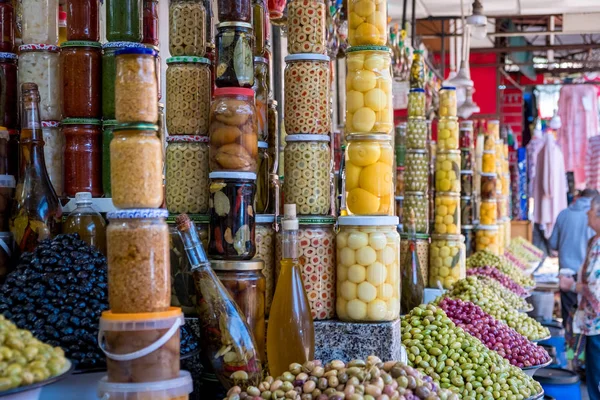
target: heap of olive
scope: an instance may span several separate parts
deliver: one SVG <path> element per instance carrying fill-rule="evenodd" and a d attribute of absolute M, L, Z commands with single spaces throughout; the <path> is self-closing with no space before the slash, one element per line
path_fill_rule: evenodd
<path fill-rule="evenodd" d="M 409 364 L 431 377 L 442 388 L 447 388 L 459 394 L 463 400 L 487 399 L 503 399 L 524 400 L 541 393 L 542 389 L 540 385 L 506 360 L 497 353 L 488 349 L 477 339 L 456 326 L 440 308 L 430 304 L 418 306 L 402 318 L 402 342 L 408 352 Z"/>
<path fill-rule="evenodd" d="M 323 366 L 320 361 L 312 361 L 302 364 L 294 363 L 289 366 L 289 370 L 276 379 L 270 376 L 257 387 L 252 386 L 243 391 L 237 386 L 230 389 L 225 400 L 268 400 L 272 399 L 317 400 L 385 400 L 394 399 L 459 400 L 457 395 L 436 385 L 430 377 L 424 376 L 417 370 L 399 362 L 394 361 L 382 362 L 378 357 L 370 356 L 365 360 L 353 360 L 346 364 L 339 360 L 332 361 Z"/>
<path fill-rule="evenodd" d="M 515 281 L 515 282 L 524 287 L 535 287 L 535 282 L 531 277 L 527 276 L 517 267 L 505 257 L 494 254 L 486 250 L 478 251 L 467 259 L 467 269 L 488 266 L 494 267 Z"/>
<path fill-rule="evenodd" d="M 480 276 L 474 276 L 478 279 L 474 285 L 476 288 L 485 286 L 495 296 L 499 297 L 505 301 L 508 305 L 517 310 L 522 311 L 530 308 L 529 304 L 525 300 L 509 290 L 503 286 L 498 282 L 491 278 Z M 452 292 L 458 294 L 459 294 L 457 287 L 457 292 Z"/>

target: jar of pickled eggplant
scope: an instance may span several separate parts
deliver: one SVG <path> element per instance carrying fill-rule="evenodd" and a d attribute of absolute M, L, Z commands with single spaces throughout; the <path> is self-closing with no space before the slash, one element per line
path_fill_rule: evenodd
<path fill-rule="evenodd" d="M 169 4 L 169 51 L 172 56 L 190 56 L 203 57 L 205 54 L 207 41 L 206 40 L 206 30 L 205 25 L 208 24 L 205 6 L 201 0 L 172 0 Z"/>
<path fill-rule="evenodd" d="M 434 219 L 435 217 L 434 233 L 439 234 L 444 234 L 457 235 L 460 231 L 461 218 L 460 199 L 460 193 L 452 193 L 436 192 L 435 198 Z"/>
<path fill-rule="evenodd" d="M 261 360 L 265 360 L 266 331 L 265 318 L 265 303 L 266 281 L 262 273 L 265 264 L 260 260 L 235 261 L 225 260 L 212 260 L 210 265 L 223 285 L 227 290 L 244 315 L 252 333 Z"/>
<path fill-rule="evenodd" d="M 275 291 L 275 280 L 276 270 L 275 263 L 276 245 L 275 222 L 275 216 L 272 214 L 256 214 L 256 253 L 254 259 L 259 259 L 263 261 L 264 265 L 262 272 L 265 278 L 265 315 L 268 317 L 272 301 Z"/>
<path fill-rule="evenodd" d="M 406 145 L 407 149 L 412 149 L 416 150 L 421 149 L 425 149 L 427 145 L 427 122 L 425 118 L 419 117 L 409 117 L 406 127 Z"/>
<path fill-rule="evenodd" d="M 328 13 L 324 0 L 290 0 L 287 5 L 288 9 L 288 20 L 287 31 L 288 41 L 287 50 L 289 54 L 309 53 L 320 54 L 327 54 L 326 31 L 326 17 Z"/>
<path fill-rule="evenodd" d="M 67 41 L 62 44 L 60 54 L 63 102 L 63 116 L 67 118 L 100 118 L 102 114 L 102 104 L 101 100 L 102 86 L 101 63 L 102 51 L 100 42 L 78 41 Z"/>
<path fill-rule="evenodd" d="M 429 275 L 429 257 L 430 239 L 430 235 L 417 233 L 414 237 L 416 252 L 424 282 L 427 283 Z M 412 236 L 407 233 L 402 233 L 400 236 L 401 240 L 400 245 L 400 265 L 405 265 L 407 256 L 410 254 L 410 250 L 409 246 Z"/>
<path fill-rule="evenodd" d="M 215 92 L 214 99 L 211 106 L 209 131 L 210 139 L 210 171 L 237 171 L 256 172 L 258 148 L 257 125 L 256 109 L 254 103 L 254 93 L 252 89 L 240 88 L 217 88 Z"/>
<path fill-rule="evenodd" d="M 409 118 L 413 117 L 420 118 L 424 118 L 426 115 L 426 99 L 425 90 L 420 88 L 410 89 L 408 96 L 408 114 Z"/>
<path fill-rule="evenodd" d="M 255 93 L 255 103 L 257 115 L 258 135 L 260 141 L 268 141 L 268 109 L 269 87 L 269 68 L 267 59 L 260 57 L 255 57 L 254 60 L 255 76 L 253 89 Z"/>
<path fill-rule="evenodd" d="M 461 149 L 473 149 L 474 145 L 474 139 L 473 120 L 464 120 L 459 122 L 459 145 Z"/>
<path fill-rule="evenodd" d="M 346 135 L 371 132 L 385 134 L 391 134 L 394 126 L 393 119 L 392 85 L 393 81 L 390 68 L 391 62 L 390 48 L 382 46 L 358 46 L 347 49 L 346 104 Z"/>
<path fill-rule="evenodd" d="M 466 256 L 467 258 L 471 256 L 475 251 L 475 233 L 474 226 L 472 225 L 463 225 L 461 228 L 462 235 L 465 237 L 465 242 Z"/>
<path fill-rule="evenodd" d="M 466 278 L 466 251 L 464 241 L 464 237 L 459 234 L 454 235 L 432 235 L 432 239 L 430 247 L 429 278 L 429 283 L 428 287 L 450 289 L 458 280 Z"/>
<path fill-rule="evenodd" d="M 410 88 L 417 88 L 424 89 L 425 85 L 425 64 L 423 58 L 423 50 L 415 50 L 413 54 L 413 59 L 411 64 L 410 75 Z"/>
<path fill-rule="evenodd" d="M 386 3 L 376 0 L 349 0 L 347 5 L 348 9 L 348 41 L 350 46 L 371 45 L 376 45 L 381 46 L 386 44 L 387 40 L 387 8 Z"/>
<path fill-rule="evenodd" d="M 252 24 L 244 22 L 222 22 L 216 26 L 218 31 L 216 38 L 216 76 L 215 80 L 216 86 L 220 88 L 231 87 L 251 88 L 254 84 L 254 57 L 253 59 L 254 39 Z"/>
<path fill-rule="evenodd" d="M 5 83 L 0 93 L 0 102 L 3 106 L 0 109 L 0 125 L 10 129 L 18 128 L 19 111 L 18 96 L 18 88 L 17 55 L 12 53 L 0 52 L 0 81 Z"/>
<path fill-rule="evenodd" d="M 166 60 L 168 67 L 166 73 L 166 86 L 167 96 L 166 101 L 168 105 L 166 112 L 166 125 L 170 135 L 208 135 L 208 130 L 211 95 L 210 61 L 205 58 L 185 56 L 186 57 L 171 57 Z"/>
<path fill-rule="evenodd" d="M 441 192 L 448 192 L 459 193 L 461 192 L 460 157 L 460 151 L 456 150 L 437 151 L 435 174 L 435 190 Z"/>
<path fill-rule="evenodd" d="M 428 192 L 429 167 L 429 157 L 426 150 L 406 150 L 405 175 L 405 191 Z"/>
<path fill-rule="evenodd" d="M 208 254 L 214 259 L 241 260 L 249 260 L 253 258 L 256 252 L 255 233 L 255 214 L 254 207 L 256 188 L 256 174 L 249 172 L 233 172 L 221 171 L 209 173 L 210 185 L 210 198 L 209 202 L 211 223 L 210 224 L 210 240 L 208 250 Z"/>
<path fill-rule="evenodd" d="M 325 215 L 331 212 L 331 164 L 330 137 L 325 135 L 304 135 L 287 135 L 284 160 L 286 174 L 284 184 L 285 202 L 297 204 L 297 211 L 299 215 Z"/>
<path fill-rule="evenodd" d="M 59 0 L 23 0 L 14 4 L 18 4 L 15 20 L 20 20 L 20 31 L 23 44 L 35 44 L 42 43 L 55 46 L 58 45 L 58 22 Z M 25 82 L 34 82 L 32 81 L 22 81 Z"/>
<path fill-rule="evenodd" d="M 117 120 L 104 120 L 102 123 L 103 127 L 102 144 L 102 187 L 104 194 L 104 196 L 108 198 L 112 197 L 111 182 L 110 157 L 110 144 L 114 136 L 113 130 L 117 125 Z"/>
<path fill-rule="evenodd" d="M 457 150 L 459 145 L 459 130 L 458 119 L 455 117 L 443 117 L 439 119 L 438 123 L 437 144 L 438 150 L 442 151 L 445 150 Z"/>
<path fill-rule="evenodd" d="M 473 180 L 474 175 L 472 170 L 461 170 L 460 172 L 461 188 L 461 195 L 464 196 L 472 196 L 474 191 Z"/>
<path fill-rule="evenodd" d="M 330 106 L 331 90 L 329 57 L 321 54 L 295 54 L 285 57 L 286 64 L 284 78 L 287 96 L 284 106 L 284 119 L 286 131 L 292 134 L 313 134 L 328 135 L 332 132 Z"/>
<path fill-rule="evenodd" d="M 26 82 L 32 82 L 37 84 L 40 96 L 39 109 L 41 120 L 56 121 L 62 119 L 62 81 L 61 79 L 59 46 L 40 44 L 28 44 L 19 47 L 18 76 L 18 86 Z"/>
<path fill-rule="evenodd" d="M 42 128 L 44 143 L 44 157 L 46 169 L 50 180 L 58 197 L 62 197 L 64 193 L 64 186 L 65 140 L 65 135 L 59 130 L 60 123 L 57 121 L 42 121 Z M 4 174 L 9 174 L 8 169 L 3 164 Z M 9 135 L 5 130 L 6 136 L 6 145 L 8 145 Z M 8 164 L 8 158 L 2 162 Z"/>
<path fill-rule="evenodd" d="M 394 157 L 390 135 L 366 134 L 355 134 L 347 137 L 348 144 L 345 159 L 345 170 L 346 174 L 345 185 L 346 206 L 349 214 L 360 215 L 394 215 L 394 205 L 393 201 L 394 191 L 393 167 Z"/>
<path fill-rule="evenodd" d="M 94 198 L 103 196 L 101 170 L 102 172 L 102 134 L 101 121 L 98 119 L 71 118 L 61 121 L 62 130 L 65 140 L 64 163 L 64 191 L 66 196 L 73 197 L 79 192 L 90 192 Z"/>
<path fill-rule="evenodd" d="M 415 229 L 416 233 L 425 234 L 429 233 L 429 201 L 426 192 L 404 192 L 404 211 L 407 215 L 411 215 L 411 212 L 414 212 L 415 222 Z"/>
<path fill-rule="evenodd" d="M 498 225 L 485 225 L 481 224 L 477 226 L 475 234 L 475 247 L 476 251 L 481 251 L 485 250 L 489 251 L 494 254 L 500 255 L 499 248 L 499 229 Z"/>
<path fill-rule="evenodd" d="M 480 211 L 479 220 L 482 225 L 495 225 L 497 222 L 498 208 L 496 198 L 490 199 L 482 200 L 480 206 Z"/>
<path fill-rule="evenodd" d="M 138 43 L 142 41 L 143 35 L 142 25 L 143 7 L 142 0 L 107 0 L 106 7 L 106 37 L 109 42 L 124 41 L 136 42 Z"/>
<path fill-rule="evenodd" d="M 461 148 L 461 170 L 474 170 L 474 164 L 473 159 L 474 161 L 473 153 L 474 153 L 473 149 Z"/>
<path fill-rule="evenodd" d="M 336 237 L 337 261 L 337 267 L 336 310 L 338 318 L 343 321 L 361 322 L 375 322 L 390 321 L 399 317 L 400 307 L 400 237 L 397 231 L 398 218 L 386 216 L 370 217 L 343 216 L 338 218 L 339 231 Z"/>
<path fill-rule="evenodd" d="M 403 167 L 399 167 L 397 168 L 396 169 L 395 190 L 395 196 L 403 196 L 404 192 L 405 192 L 404 188 L 405 184 L 405 168 Z"/>
<path fill-rule="evenodd" d="M 143 44 L 132 42 L 108 42 L 103 45 L 102 66 L 102 114 L 104 119 L 115 119 L 115 91 L 116 69 L 116 51 L 125 48 L 130 48 L 135 47 L 142 48 Z"/>
<path fill-rule="evenodd" d="M 474 204 L 472 196 L 461 196 L 461 223 L 467 225 L 472 225 L 474 222 Z"/>
<path fill-rule="evenodd" d="M 457 117 L 457 103 L 456 88 L 451 86 L 445 86 L 440 90 L 439 95 L 440 106 L 439 107 L 439 114 L 441 118 L 448 117 Z"/>
<path fill-rule="evenodd" d="M 126 48 L 116 51 L 116 69 L 115 92 L 116 119 L 120 122 L 135 122 L 156 123 L 158 118 L 158 85 L 156 71 L 156 58 L 157 54 L 154 50 L 146 48 Z"/>

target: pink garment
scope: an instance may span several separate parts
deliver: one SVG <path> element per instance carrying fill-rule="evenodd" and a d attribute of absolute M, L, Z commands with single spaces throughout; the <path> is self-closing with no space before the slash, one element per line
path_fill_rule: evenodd
<path fill-rule="evenodd" d="M 539 152 L 544 144 L 544 140 L 541 131 L 535 129 L 533 138 L 529 142 L 526 147 L 527 155 L 527 161 L 528 187 L 529 197 L 533 197 L 533 192 L 534 184 L 536 173 L 537 157 Z"/>
<path fill-rule="evenodd" d="M 588 141 L 586 163 L 585 165 L 586 169 L 586 188 L 600 190 L 600 135 L 591 137 Z"/>
<path fill-rule="evenodd" d="M 591 85 L 566 85 L 561 88 L 558 109 L 558 113 L 561 119 L 562 125 L 558 132 L 558 143 L 561 147 L 563 151 L 566 171 L 573 171 L 574 175 L 576 188 L 580 189 L 584 188 L 586 180 L 585 173 L 585 165 L 583 161 L 586 158 L 588 138 L 598 134 L 598 96 L 595 88 Z"/>
<path fill-rule="evenodd" d="M 538 154 L 536 169 L 536 176 L 533 189 L 534 207 L 534 222 L 542 225 L 546 239 L 551 236 L 552 230 L 557 217 L 560 212 L 567 207 L 567 185 L 564 158 L 561 150 L 551 134 L 546 134 L 544 140 L 544 145 Z"/>

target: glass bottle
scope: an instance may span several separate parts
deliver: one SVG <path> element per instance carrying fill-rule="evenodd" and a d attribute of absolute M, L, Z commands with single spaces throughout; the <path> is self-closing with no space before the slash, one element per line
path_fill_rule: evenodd
<path fill-rule="evenodd" d="M 413 209 L 411 209 L 409 218 L 408 227 L 409 240 L 408 249 L 409 253 L 405 260 L 405 264 L 401 266 L 401 280 L 402 284 L 401 293 L 401 308 L 402 312 L 406 313 L 416 307 L 423 303 L 424 295 L 424 280 L 420 266 L 419 258 L 417 252 L 417 242 L 415 224 L 415 214 Z"/>
<path fill-rule="evenodd" d="M 202 338 L 201 342 L 204 366 L 211 365 L 215 374 L 226 390 L 236 385 L 240 386 L 243 390 L 249 386 L 258 386 L 262 379 L 262 367 L 258 355 L 257 348 L 250 329 L 242 313 L 212 269 L 194 225 L 186 214 L 180 214 L 176 220 L 177 227 L 189 260 L 196 290 L 196 307 L 199 317 Z"/>
<path fill-rule="evenodd" d="M 21 163 L 19 180 L 17 185 L 16 196 L 9 224 L 17 245 L 20 251 L 32 251 L 37 245 L 39 240 L 50 238 L 59 233 L 62 210 L 57 196 L 51 183 L 45 166 L 43 134 L 39 114 L 39 104 L 40 98 L 37 85 L 29 82 L 22 84 L 21 122 L 22 126 L 20 140 L 20 154 Z"/>
<path fill-rule="evenodd" d="M 301 267 L 298 257 L 298 241 L 297 237 L 299 225 L 296 215 L 296 204 L 285 204 L 282 225 L 282 253 L 281 268 L 270 313 L 267 336 L 267 357 L 271 376 L 279 376 L 288 370 L 290 364 L 295 363 L 301 364 L 314 359 L 314 329 L 310 306 L 301 277 Z"/>
<path fill-rule="evenodd" d="M 63 225 L 63 233 L 78 233 L 81 239 L 90 245 L 95 246 L 101 253 L 106 254 L 106 224 L 104 219 L 99 212 L 94 209 L 92 205 L 92 195 L 88 192 L 78 192 L 75 197 L 76 207 L 69 215 Z"/>
<path fill-rule="evenodd" d="M 420 50 L 415 50 L 411 67 L 410 78 L 410 88 L 417 88 L 424 89 L 425 77 L 425 70 L 423 58 L 423 52 Z"/>
<path fill-rule="evenodd" d="M 67 23 L 68 17 L 67 12 L 63 11 L 62 12 L 62 7 L 59 12 L 58 27 L 58 45 L 60 46 L 69 39 L 67 39 L 68 34 Z"/>

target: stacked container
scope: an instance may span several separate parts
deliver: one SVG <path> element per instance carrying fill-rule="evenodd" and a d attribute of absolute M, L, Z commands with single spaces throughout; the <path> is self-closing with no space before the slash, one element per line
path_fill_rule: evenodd
<path fill-rule="evenodd" d="M 473 251 L 474 237 L 475 212 L 478 202 L 478 188 L 475 187 L 475 176 L 474 165 L 475 159 L 474 136 L 473 121 L 461 121 L 459 125 L 459 143 L 461 154 L 461 231 L 465 239 L 465 245 L 467 257 L 471 255 Z"/>
<path fill-rule="evenodd" d="M 399 219 L 399 226 L 402 226 L 403 222 L 403 210 L 405 186 L 405 169 L 406 147 L 406 141 L 407 123 L 403 122 L 396 126 L 395 131 L 394 146 L 396 171 L 395 176 L 395 206 L 396 215 Z"/>

